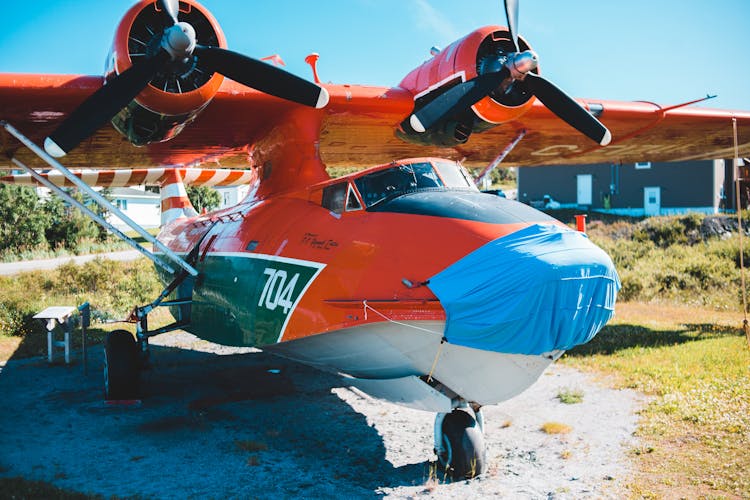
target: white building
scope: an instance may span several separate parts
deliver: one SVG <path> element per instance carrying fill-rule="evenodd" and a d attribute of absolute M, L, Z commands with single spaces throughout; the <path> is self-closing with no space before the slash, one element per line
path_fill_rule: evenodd
<path fill-rule="evenodd" d="M 156 228 L 160 226 L 161 212 L 161 198 L 159 193 L 148 191 L 142 186 L 126 188 L 110 188 L 110 197 L 116 207 L 133 220 L 144 228 Z M 221 199 L 219 208 L 224 208 L 236 205 L 246 197 L 249 191 L 249 186 L 214 187 L 220 195 Z M 114 216 L 110 216 L 109 220 L 117 228 L 123 230 L 131 229 Z"/>
<path fill-rule="evenodd" d="M 213 188 L 221 195 L 221 202 L 219 208 L 224 208 L 236 205 L 242 201 L 246 197 L 251 187 L 247 185 L 238 186 L 219 187 Z"/>
<path fill-rule="evenodd" d="M 160 226 L 161 210 L 161 201 L 160 194 L 144 190 L 146 189 L 141 186 L 136 187 L 110 188 L 110 196 L 113 204 L 127 216 L 144 228 L 157 228 Z M 123 230 L 131 229 L 117 217 L 110 215 L 108 219 L 116 228 Z"/>

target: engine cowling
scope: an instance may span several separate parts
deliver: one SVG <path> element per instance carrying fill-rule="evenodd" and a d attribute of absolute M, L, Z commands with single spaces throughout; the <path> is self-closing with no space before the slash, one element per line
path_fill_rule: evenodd
<path fill-rule="evenodd" d="M 507 55 L 515 52 L 511 36 L 507 28 L 496 26 L 487 26 L 476 30 L 453 43 L 411 72 L 402 81 L 399 86 L 413 93 L 415 102 L 415 112 L 457 84 L 470 80 L 482 74 L 498 71 L 506 61 Z M 465 143 L 473 132 L 481 132 L 502 123 L 516 119 L 528 111 L 533 103 L 533 95 L 522 80 L 516 80 L 506 88 L 501 86 L 469 108 L 450 117 L 442 123 L 423 133 L 414 132 L 406 119 L 397 133 L 402 139 L 420 144 L 453 146 Z M 520 50 L 530 50 L 531 46 L 520 36 L 518 40 Z"/>
<path fill-rule="evenodd" d="M 169 140 L 181 132 L 185 126 L 192 122 L 207 105 L 218 91 L 224 79 L 221 74 L 202 70 L 194 54 L 184 60 L 170 63 L 165 70 L 159 72 L 139 95 L 111 119 L 113 126 L 136 146 Z M 123 17 L 118 25 L 107 62 L 105 78 L 108 82 L 125 71 L 141 58 L 151 56 L 159 50 L 162 33 L 167 26 L 164 13 L 156 0 L 143 0 L 131 8 Z M 226 48 L 226 39 L 218 23 L 207 9 L 193 0 L 183 0 L 179 2 L 180 18 L 194 27 L 198 44 Z"/>

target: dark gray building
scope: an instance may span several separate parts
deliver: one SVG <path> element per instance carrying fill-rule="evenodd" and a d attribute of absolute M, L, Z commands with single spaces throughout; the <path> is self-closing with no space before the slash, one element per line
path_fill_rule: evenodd
<path fill-rule="evenodd" d="M 562 208 L 590 209 L 632 216 L 681 214 L 686 212 L 717 213 L 727 209 L 734 209 L 732 162 L 723 160 L 704 160 L 685 162 L 650 162 L 623 164 L 604 164 L 557 166 L 523 167 L 518 169 L 518 201 L 536 205 L 547 196 L 560 203 Z M 745 192 L 742 199 L 747 204 Z"/>

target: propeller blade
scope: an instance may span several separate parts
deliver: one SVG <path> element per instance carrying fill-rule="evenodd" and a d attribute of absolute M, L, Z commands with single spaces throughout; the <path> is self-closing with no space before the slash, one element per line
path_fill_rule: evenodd
<path fill-rule="evenodd" d="M 480 75 L 470 80 L 454 86 L 424 106 L 410 117 L 410 124 L 414 130 L 421 133 L 430 128 L 442 120 L 456 113 L 466 109 L 488 95 L 510 75 L 510 71 L 505 66 L 499 71 Z"/>
<path fill-rule="evenodd" d="M 142 91 L 161 68 L 169 61 L 170 55 L 162 49 L 157 55 L 135 64 L 96 91 L 68 116 L 58 128 L 46 139 L 44 144 L 45 148 L 50 155 L 57 157 L 63 156 L 92 134 L 113 117 Z"/>
<path fill-rule="evenodd" d="M 162 10 L 170 17 L 174 24 L 178 24 L 179 4 L 179 0 L 161 0 L 160 2 Z"/>
<path fill-rule="evenodd" d="M 194 53 L 198 56 L 200 65 L 208 70 L 217 72 L 237 82 L 265 93 L 281 98 L 316 108 L 323 108 L 328 102 L 329 95 L 325 89 L 315 84 L 274 66 L 229 50 L 215 47 L 196 46 Z"/>
<path fill-rule="evenodd" d="M 519 13 L 518 0 L 505 0 L 504 4 L 508 26 L 515 49 L 515 52 L 519 52 L 518 37 L 518 19 Z"/>
<path fill-rule="evenodd" d="M 602 146 L 609 144 L 611 140 L 611 133 L 602 123 L 574 100 L 549 81 L 533 73 L 528 73 L 524 81 L 535 96 L 552 112 L 573 127 Z"/>

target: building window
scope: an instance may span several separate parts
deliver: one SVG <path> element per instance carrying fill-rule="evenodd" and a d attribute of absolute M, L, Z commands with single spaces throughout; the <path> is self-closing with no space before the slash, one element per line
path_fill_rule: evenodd
<path fill-rule="evenodd" d="M 128 201 L 123 199 L 116 199 L 116 207 L 121 210 L 127 210 L 128 208 Z"/>
<path fill-rule="evenodd" d="M 651 167 L 651 162 L 636 162 L 635 165 L 635 169 L 650 169 Z"/>

